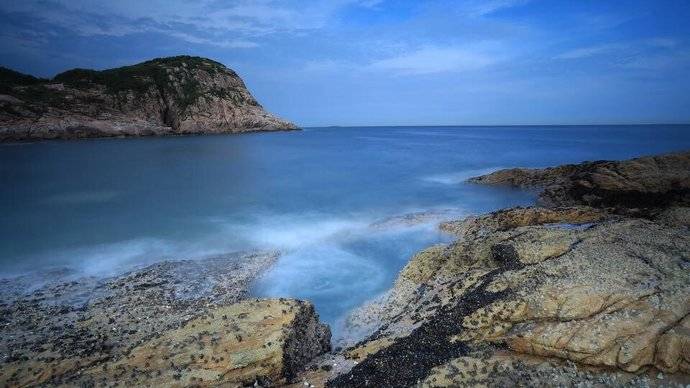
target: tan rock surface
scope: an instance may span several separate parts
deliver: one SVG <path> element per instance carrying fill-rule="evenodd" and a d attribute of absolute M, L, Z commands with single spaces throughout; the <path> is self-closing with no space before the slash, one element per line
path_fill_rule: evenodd
<path fill-rule="evenodd" d="M 257 382 L 262 385 L 273 385 L 283 383 L 308 361 L 330 348 L 328 328 L 320 324 L 311 304 L 294 300 L 261 299 L 244 301 L 228 306 L 218 307 L 174 330 L 166 332 L 161 336 L 137 346 L 124 357 L 112 363 L 105 363 L 84 371 L 80 380 L 84 382 L 104 383 L 108 385 L 121 384 L 128 386 L 144 384 L 155 386 L 207 386 L 211 385 L 242 386 Z"/>
<path fill-rule="evenodd" d="M 490 234 L 499 231 L 503 231 L 522 226 L 550 224 L 554 223 L 583 224 L 596 222 L 608 217 L 606 213 L 598 209 L 585 207 L 571 207 L 551 209 L 540 207 L 527 207 L 525 208 L 514 208 L 497 211 L 488 215 L 470 216 L 461 220 L 445 222 L 440 225 L 441 230 L 448 232 L 460 237 L 473 238 Z"/>
<path fill-rule="evenodd" d="M 20 279 L 3 280 L 0 284 L 1 303 L 0 352 L 0 386 L 65 385 L 85 385 L 119 382 L 128 385 L 193 385 L 244 382 L 254 379 L 277 381 L 290 377 L 307 361 L 330 348 L 330 333 L 327 326 L 320 324 L 311 304 L 293 300 L 245 301 L 251 281 L 276 262 L 277 254 L 273 252 L 252 252 L 189 260 L 163 262 L 108 279 L 77 278 L 73 281 L 57 280 L 36 289 L 30 288 L 34 281 Z"/>
<path fill-rule="evenodd" d="M 362 386 L 366 382 L 379 386 L 411 385 L 420 379 L 432 387 L 460 384 L 459 380 L 443 380 L 448 373 L 459 368 L 451 360 L 475 357 L 472 349 L 484 349 L 490 357 L 501 349 L 508 349 L 513 361 L 521 355 L 549 360 L 560 360 L 603 369 L 577 378 L 589 384 L 600 380 L 615 385 L 624 383 L 613 378 L 623 373 L 629 382 L 643 383 L 625 374 L 653 368 L 672 374 L 676 380 L 690 382 L 686 345 L 690 339 L 687 327 L 690 310 L 690 234 L 684 225 L 614 216 L 589 208 L 548 209 L 534 208 L 516 208 L 451 223 L 459 240 L 447 246 L 432 247 L 417 254 L 404 269 L 394 289 L 369 311 L 395 311 L 384 316 L 383 325 L 364 341 L 345 351 L 359 356 L 359 362 L 348 371 L 332 377 L 330 386 Z M 462 384 L 498 386 L 516 376 L 534 378 L 535 385 L 540 382 L 539 374 L 565 376 L 571 368 L 542 368 L 532 365 L 511 373 L 466 375 Z M 484 363 L 477 367 L 490 369 L 494 366 Z"/>

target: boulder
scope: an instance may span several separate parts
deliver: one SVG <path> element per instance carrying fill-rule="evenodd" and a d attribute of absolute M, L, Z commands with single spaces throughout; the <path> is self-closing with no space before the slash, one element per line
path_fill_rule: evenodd
<path fill-rule="evenodd" d="M 128 386 L 145 384 L 156 386 L 205 386 L 209 385 L 242 386 L 257 383 L 263 386 L 283 384 L 297 373 L 306 362 L 330 349 L 330 332 L 327 326 L 320 324 L 312 304 L 296 300 L 280 299 L 260 299 L 243 301 L 229 306 L 215 308 L 204 315 L 187 322 L 181 327 L 167 332 L 134 348 L 125 356 L 116 361 L 103 363 L 82 372 L 79 383 L 116 383 Z"/>
<path fill-rule="evenodd" d="M 197 385 L 237 385 L 255 382 L 277 384 L 290 378 L 311 358 L 330 349 L 330 332 L 327 326 L 320 323 L 312 305 L 307 302 L 283 299 L 247 300 L 250 284 L 277 260 L 276 252 L 247 252 L 189 260 L 166 261 L 107 279 L 79 278 L 77 274 L 55 272 L 41 277 L 54 279 L 41 287 L 35 288 L 36 279 L 11 279 L 0 282 L 2 329 L 0 333 L 0 386 L 50 385 L 91 386 L 102 383 L 132 385 L 180 386 Z"/>

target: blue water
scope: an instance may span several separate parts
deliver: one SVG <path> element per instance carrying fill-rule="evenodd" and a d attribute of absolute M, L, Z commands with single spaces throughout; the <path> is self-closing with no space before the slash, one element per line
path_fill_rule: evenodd
<path fill-rule="evenodd" d="M 278 263 L 254 288 L 257 295 L 302 297 L 314 301 L 323 319 L 334 324 L 350 309 L 388 289 L 410 256 L 422 247 L 449 239 L 435 229 L 439 218 L 454 217 L 533 202 L 534 193 L 464 184 L 465 178 L 503 167 L 523 166 L 536 167 L 599 159 L 619 159 L 690 148 L 690 126 L 588 126 L 584 127 L 402 127 L 312 128 L 300 132 L 262 133 L 234 136 L 216 136 L 66 141 L 0 145 L 0 264 L 4 275 L 50 267 L 67 267 L 92 275 L 107 275 L 162 259 L 195 257 L 244 249 L 279 249 L 283 254 Z M 370 225 L 392 216 L 431 210 L 440 216 L 415 225 L 391 222 L 375 228 Z"/>

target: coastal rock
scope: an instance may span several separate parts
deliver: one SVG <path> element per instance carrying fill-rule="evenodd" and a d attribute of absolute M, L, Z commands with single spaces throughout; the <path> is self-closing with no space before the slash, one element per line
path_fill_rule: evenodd
<path fill-rule="evenodd" d="M 372 223 L 369 227 L 376 229 L 388 229 L 402 227 L 411 227 L 424 224 L 446 220 L 456 217 L 462 212 L 458 209 L 437 209 L 439 210 L 434 210 L 419 212 L 414 212 L 396 216 L 389 217 Z"/>
<path fill-rule="evenodd" d="M 135 354 L 149 354 L 155 344 L 158 354 L 162 354 L 162 346 L 166 346 L 168 359 L 187 355 L 191 359 L 192 348 L 188 341 L 194 333 L 200 335 L 197 344 L 210 344 L 204 357 L 211 362 L 211 357 L 228 359 L 228 352 L 215 353 L 218 340 L 228 350 L 233 343 L 234 354 L 252 367 L 232 372 L 240 362 L 220 365 L 227 374 L 224 381 L 237 377 L 237 382 L 254 373 L 272 381 L 291 376 L 304 362 L 328 348 L 330 336 L 327 326 L 320 324 L 312 306 L 305 302 L 286 300 L 245 301 L 251 283 L 276 261 L 277 252 L 251 252 L 225 255 L 192 260 L 166 261 L 107 279 L 85 278 L 60 279 L 37 288 L 31 286 L 31 279 L 4 280 L 0 285 L 3 298 L 0 307 L 0 353 L 2 357 L 0 368 L 0 386 L 17 386 L 45 384 L 91 385 L 101 378 L 111 381 L 127 380 L 133 374 L 141 385 L 150 378 L 168 378 L 171 385 L 180 371 L 170 367 L 170 373 L 163 371 L 160 357 L 154 361 L 131 357 Z M 219 331 L 231 322 L 233 334 L 255 340 L 235 343 L 229 336 L 207 336 L 207 332 Z M 207 370 L 202 368 L 186 376 L 188 384 L 201 384 L 196 378 L 208 378 L 219 369 Z M 147 363 L 151 368 L 148 374 L 138 374 Z M 275 338 L 271 345 L 262 342 L 264 338 Z M 118 370 L 128 370 L 124 376 Z M 120 365 L 117 370 L 110 367 Z"/>
<path fill-rule="evenodd" d="M 457 338 L 465 341 L 502 340 L 513 351 L 542 356 L 553 356 L 591 365 L 610 366 L 633 372 L 649 364 L 668 372 L 688 372 L 685 357 L 669 348 L 669 343 L 661 337 L 671 330 L 682 331 L 683 320 L 690 312 L 690 274 L 687 270 L 687 258 L 690 254 L 690 236 L 682 230 L 669 229 L 640 219 L 606 223 L 583 230 L 566 230 L 559 237 L 537 230 L 519 230 L 520 235 L 511 237 L 509 244 L 518 253 L 514 256 L 521 264 L 522 270 L 506 272 L 487 287 L 494 290 L 507 291 L 508 295 L 474 312 L 463 319 L 463 331 Z M 656 363 L 666 354 L 675 354 L 674 362 Z M 541 247 L 545 244 L 550 246 L 545 255 Z"/>
<path fill-rule="evenodd" d="M 503 231 L 523 226 L 550 224 L 560 224 L 581 225 L 596 222 L 608 217 L 606 213 L 598 209 L 585 207 L 569 207 L 553 209 L 538 207 L 532 207 L 522 208 L 518 207 L 494 212 L 488 215 L 470 216 L 462 220 L 445 222 L 440 225 L 440 229 L 459 237 L 474 238 L 485 236 L 499 231 Z"/>
<path fill-rule="evenodd" d="M 570 362 L 553 362 L 540 359 L 504 354 L 490 355 L 477 354 L 473 356 L 459 357 L 433 369 L 428 377 L 418 385 L 424 387 L 446 387 L 450 386 L 485 387 L 495 387 L 499 388 L 512 386 L 549 387 L 566 387 L 573 386 L 582 387 L 605 386 L 649 386 L 649 379 L 645 376 L 639 376 L 632 374 L 602 374 L 580 368 L 575 364 Z"/>
<path fill-rule="evenodd" d="M 327 326 L 320 323 L 312 305 L 307 302 L 284 299 L 260 299 L 243 301 L 229 306 L 218 307 L 176 329 L 166 332 L 161 336 L 135 347 L 127 355 L 112 363 L 105 363 L 84 371 L 79 379 L 80 383 L 92 383 L 121 384 L 128 386 L 143 384 L 158 386 L 207 386 L 211 385 L 242 386 L 257 383 L 263 386 L 282 384 L 296 373 L 309 360 L 330 349 L 330 332 Z"/>
<path fill-rule="evenodd" d="M 362 310 L 383 313 L 380 325 L 368 337 L 343 351 L 344 355 L 357 363 L 330 377 L 330 386 L 410 386 L 420 381 L 426 386 L 443 386 L 459 384 L 502 386 L 522 377 L 537 385 L 568 380 L 615 385 L 644 383 L 644 378 L 633 375 L 651 367 L 673 375 L 680 382 L 690 382 L 689 360 L 686 349 L 690 334 L 687 328 L 690 311 L 690 235 L 684 225 L 611 215 L 603 211 L 587 207 L 554 208 L 514 208 L 450 223 L 459 240 L 449 245 L 432 247 L 416 254 L 401 273 L 392 291 Z M 574 362 L 582 367 L 607 368 L 581 374 L 564 362 Z M 514 363 L 526 357 L 533 362 Z"/>
<path fill-rule="evenodd" d="M 690 227 L 690 207 L 671 207 L 662 211 L 656 215 L 655 220 L 660 223 L 665 224 L 672 226 L 679 226 Z"/>
<path fill-rule="evenodd" d="M 218 62 L 199 57 L 180 56 L 156 59 L 130 66 L 100 71 L 75 69 L 59 74 L 51 80 L 40 79 L 0 67 L 0 141 L 36 139 L 222 133 L 298 129 L 295 125 L 276 117 L 265 111 L 250 93 L 238 75 Z"/>
<path fill-rule="evenodd" d="M 543 188 L 540 198 L 541 203 L 550 207 L 581 205 L 596 207 L 608 207 L 626 211 L 638 208 L 663 208 L 673 205 L 681 206 L 690 203 L 690 151 L 672 154 L 644 157 L 623 161 L 603 161 L 587 162 L 540 169 L 527 169 L 521 168 L 501 170 L 487 175 L 471 178 L 469 182 L 494 185 L 506 185 L 518 187 L 536 187 Z"/>

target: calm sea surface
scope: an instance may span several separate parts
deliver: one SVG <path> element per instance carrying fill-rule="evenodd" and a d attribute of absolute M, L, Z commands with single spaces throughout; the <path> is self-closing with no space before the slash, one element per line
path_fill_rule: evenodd
<path fill-rule="evenodd" d="M 386 290 L 412 254 L 423 247 L 449 239 L 434 228 L 440 219 L 533 203 L 534 193 L 465 184 L 464 179 L 504 167 L 537 167 L 599 159 L 619 159 L 690 148 L 690 126 L 581 126 L 577 127 L 381 127 L 313 128 L 298 132 L 262 133 L 244 135 L 66 141 L 0 145 L 0 275 L 6 276 L 51 268 L 67 268 L 87 275 L 106 276 L 163 259 L 188 258 L 247 249 L 278 249 L 283 253 L 277 265 L 255 285 L 255 294 L 312 299 L 324 320 L 335 325 L 347 311 Z M 405 222 L 394 217 L 424 211 L 433 212 L 420 223 Z"/>

